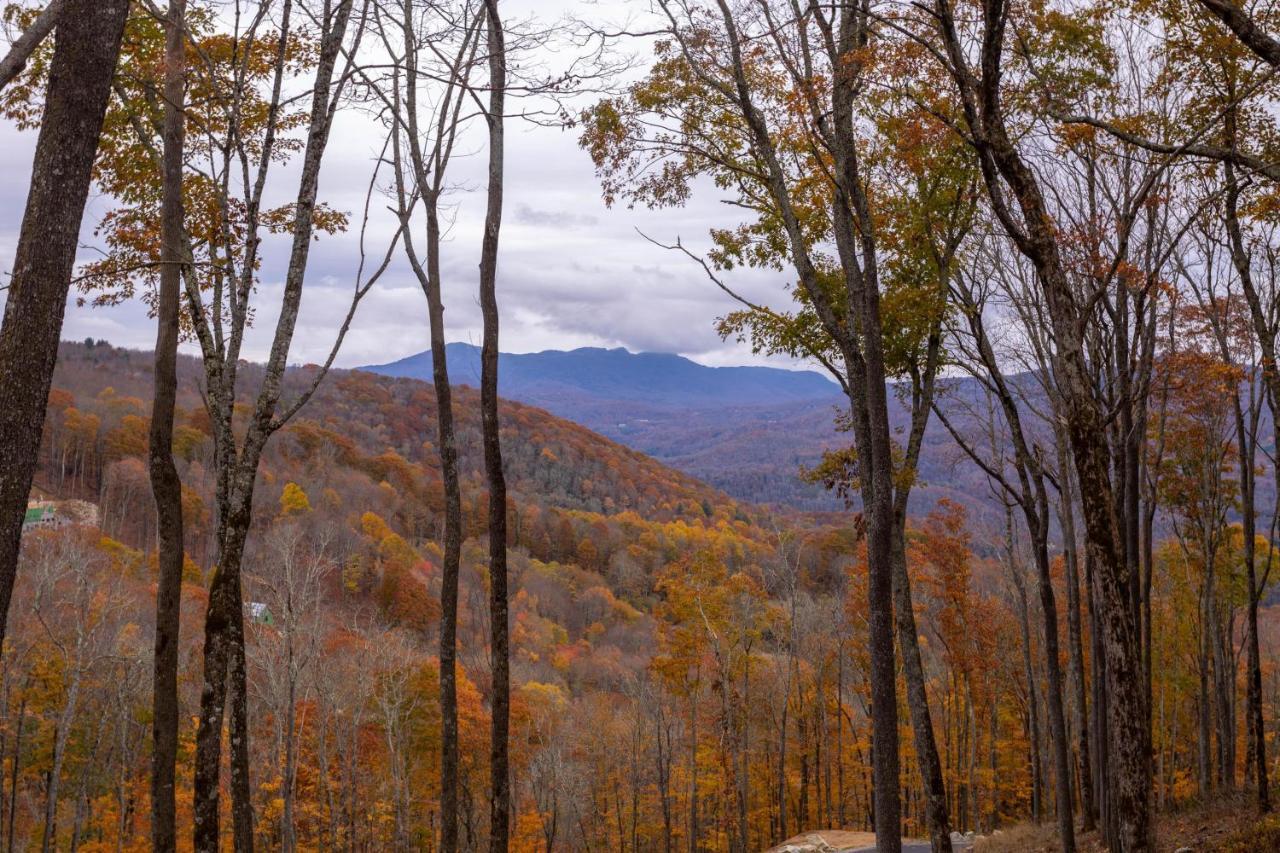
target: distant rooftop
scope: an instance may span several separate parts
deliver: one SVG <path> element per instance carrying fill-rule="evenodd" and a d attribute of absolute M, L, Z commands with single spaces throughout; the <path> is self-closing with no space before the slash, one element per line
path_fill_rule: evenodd
<path fill-rule="evenodd" d="M 28 507 L 25 514 L 24 524 L 37 524 L 53 517 L 56 513 L 55 507 L 49 506 L 36 506 L 34 507 Z"/>

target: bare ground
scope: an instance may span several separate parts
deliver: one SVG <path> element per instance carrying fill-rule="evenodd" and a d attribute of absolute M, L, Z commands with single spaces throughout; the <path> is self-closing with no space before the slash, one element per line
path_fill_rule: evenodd
<path fill-rule="evenodd" d="M 875 837 L 874 833 L 838 830 L 823 830 L 803 833 L 788 839 L 771 849 L 768 853 L 780 853 L 789 849 L 823 849 L 823 844 L 838 851 L 851 850 L 875 846 Z"/>
<path fill-rule="evenodd" d="M 1251 796 L 1242 794 L 1217 799 L 1206 804 L 1198 804 L 1156 815 L 1154 851 L 1169 853 L 1185 848 L 1201 853 L 1243 853 L 1280 849 L 1280 820 L 1275 817 L 1262 818 L 1257 812 Z M 974 853 L 1055 853 L 1062 850 L 1055 827 L 1050 821 L 1039 825 L 1019 824 L 975 840 Z M 1077 848 L 1082 853 L 1102 853 L 1105 849 L 1097 832 L 1077 836 Z"/>

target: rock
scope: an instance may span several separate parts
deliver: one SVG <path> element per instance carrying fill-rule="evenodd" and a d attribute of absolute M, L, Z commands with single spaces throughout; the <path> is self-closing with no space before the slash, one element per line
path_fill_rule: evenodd
<path fill-rule="evenodd" d="M 1174 853 L 1195 853 L 1194 849 L 1190 847 L 1185 847 L 1185 846 L 1177 849 Z"/>
<path fill-rule="evenodd" d="M 788 841 L 776 848 L 770 853 L 838 853 L 837 849 L 830 844 L 818 833 L 811 833 Z"/>

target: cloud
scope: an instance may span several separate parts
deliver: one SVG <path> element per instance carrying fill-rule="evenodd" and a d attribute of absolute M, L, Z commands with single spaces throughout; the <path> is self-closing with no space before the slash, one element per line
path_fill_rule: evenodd
<path fill-rule="evenodd" d="M 538 210 L 522 202 L 517 204 L 514 213 L 515 221 L 529 226 L 559 229 L 571 229 L 596 226 L 599 220 L 596 216 L 585 214 L 578 214 L 566 211 L 556 211 Z"/>
<path fill-rule="evenodd" d="M 659 211 L 605 207 L 591 161 L 572 132 L 514 122 L 507 136 L 506 186 L 507 212 L 502 231 L 498 296 L 502 318 L 502 349 L 517 352 L 595 345 L 680 353 L 718 364 L 765 362 L 745 345 L 717 338 L 713 321 L 735 306 L 690 259 L 647 242 L 638 230 L 668 244 L 678 237 L 695 251 L 708 248 L 707 230 L 732 224 L 714 186 L 701 187 L 686 207 Z M 382 143 L 382 128 L 363 112 L 349 110 L 339 113 L 321 175 L 320 200 L 351 214 L 351 230 L 313 242 L 291 362 L 323 360 L 347 309 L 361 259 L 360 216 Z M 478 252 L 482 230 L 486 164 L 482 136 L 463 139 L 451 171 L 450 224 L 441 259 L 448 340 L 480 341 L 481 320 L 477 297 Z M 337 363 L 346 366 L 388 361 L 425 349 L 428 340 L 426 303 L 418 282 L 398 249 L 384 276 L 360 306 Z M 0 265 L 8 272 L 25 197 L 35 136 L 0 123 Z M 119 345 L 149 349 L 154 343 L 154 324 L 140 304 L 99 310 L 68 305 L 65 338 L 103 337 Z M 255 324 L 246 338 L 245 357 L 262 360 L 268 352 L 288 257 L 287 237 L 267 238 Z M 363 240 L 366 271 L 379 263 L 396 225 L 384 197 L 375 192 L 370 201 L 370 221 Z M 778 303 L 786 300 L 781 277 L 773 272 L 734 270 L 730 281 L 752 298 Z M 284 203 L 296 185 L 296 163 L 272 171 L 271 203 Z M 92 198 L 81 238 L 88 246 L 99 245 L 92 231 L 111 200 Z M 414 237 L 420 251 L 426 242 L 419 222 Z"/>

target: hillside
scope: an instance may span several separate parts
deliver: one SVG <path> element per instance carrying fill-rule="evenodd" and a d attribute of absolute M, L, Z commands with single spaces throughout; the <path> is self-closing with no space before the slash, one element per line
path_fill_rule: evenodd
<path fill-rule="evenodd" d="M 645 455 L 532 406 L 505 400 L 503 406 L 505 459 L 514 496 L 552 503 L 559 508 L 611 513 L 628 510 L 666 521 L 686 512 L 710 516 L 712 507 L 730 515 L 739 511 L 735 502 L 720 492 Z M 333 370 L 301 415 L 284 432 L 288 446 L 329 444 L 350 464 L 372 473 L 425 479 L 427 484 L 438 482 L 434 446 L 435 393 L 430 384 L 411 379 L 380 378 L 361 372 Z M 104 432 L 110 437 L 113 417 L 141 407 L 151 388 L 151 354 L 101 344 L 91 347 L 76 343 L 63 343 L 54 388 L 71 394 L 78 409 L 100 410 Z M 483 467 L 477 391 L 466 386 L 458 387 L 455 400 L 460 462 L 464 476 L 479 481 Z M 179 406 L 191 410 L 191 419 L 200 420 L 200 366 L 194 358 L 182 357 L 179 364 Z M 286 379 L 285 400 L 301 392 L 313 375 L 314 367 L 291 370 Z M 252 388 L 261 368 L 245 363 L 240 369 Z M 54 408 L 62 397 L 55 393 Z"/>
<path fill-rule="evenodd" d="M 760 367 L 707 367 L 674 354 L 630 353 L 621 349 L 582 348 L 574 350 L 500 355 L 500 389 L 505 397 L 537 406 L 663 462 L 746 502 L 780 504 L 794 509 L 831 510 L 841 506 L 820 487 L 802 481 L 801 468 L 816 464 L 825 450 L 844 443 L 833 427 L 833 414 L 842 399 L 835 384 L 816 372 Z M 452 343 L 446 349 L 452 382 L 478 386 L 479 350 L 470 344 Z M 386 376 L 431 377 L 430 350 L 387 364 L 361 368 Z"/>
<path fill-rule="evenodd" d="M 500 384 L 503 396 L 543 408 L 711 485 L 740 501 L 814 511 L 842 510 L 841 502 L 819 485 L 804 481 L 802 471 L 817 464 L 825 451 L 849 445 L 849 437 L 836 431 L 836 418 L 848 405 L 834 384 L 816 372 L 759 367 L 707 367 L 675 355 L 586 348 L 568 351 L 500 355 Z M 957 500 L 975 509 L 986 504 L 987 487 L 975 468 L 965 461 L 943 428 L 935 421 L 926 434 L 918 482 L 911 506 L 916 515 L 926 513 L 941 497 Z M 480 351 L 471 345 L 456 343 L 446 346 L 453 383 L 478 385 Z M 430 351 L 390 363 L 360 368 L 382 375 L 431 379 Z M 891 407 L 891 427 L 901 436 L 909 424 L 909 409 L 894 395 Z"/>
<path fill-rule="evenodd" d="M 509 483 L 513 767 L 523 780 L 516 850 L 543 850 L 553 830 L 571 835 L 565 849 L 657 849 L 696 813 L 688 797 L 673 795 L 695 771 L 700 781 L 699 816 L 723 827 L 736 812 L 739 779 L 751 779 L 751 849 L 764 849 L 782 837 L 781 813 L 793 829 L 834 825 L 826 797 L 869 815 L 867 701 L 868 656 L 854 639 L 867 617 L 864 554 L 848 515 L 772 515 L 535 406 L 506 402 L 503 435 Z M 297 750 L 299 833 L 323 850 L 341 840 L 364 850 L 423 847 L 396 839 L 397 821 L 429 839 L 439 804 L 405 794 L 439 789 L 438 638 L 441 625 L 441 490 L 433 446 L 435 402 L 430 384 L 339 370 L 292 424 L 271 440 L 264 455 L 245 562 L 246 638 L 256 807 L 265 849 L 278 846 L 281 755 Z M 19 837 L 29 842 L 39 831 L 49 749 L 63 730 L 75 759 L 62 771 L 68 783 L 96 793 L 85 829 L 108 840 L 138 838 L 141 826 L 117 820 L 113 794 L 145 779 L 145 714 L 154 594 L 154 515 L 145 461 L 151 355 L 101 344 L 62 345 L 36 483 L 63 523 L 29 531 L 13 607 L 14 673 L 39 689 L 14 689 L 7 713 L 31 722 L 18 767 Z M 1016 650 L 1030 618 L 997 546 L 959 502 L 939 502 L 918 516 L 908 533 L 907 556 L 931 695 L 941 708 L 963 706 L 974 678 L 994 703 L 981 754 L 992 763 L 980 794 L 996 808 L 979 829 L 1022 818 L 1030 811 L 1024 672 Z M 458 626 L 465 822 L 482 820 L 490 688 L 486 514 L 476 393 L 461 386 L 455 399 L 464 490 Z M 194 361 L 183 359 L 175 449 L 183 486 L 186 544 L 180 701 L 189 721 L 199 701 L 202 622 L 213 570 L 211 444 Z M 1161 637 L 1175 637 L 1183 590 L 1161 577 L 1156 603 Z M 76 668 L 78 706 L 59 685 L 60 653 L 78 635 L 93 639 Z M 952 743 L 963 737 L 971 717 L 945 714 L 939 724 Z M 970 751 L 945 757 L 955 779 L 975 772 Z M 1280 622 L 1264 610 L 1264 648 L 1280 643 Z M 299 368 L 288 375 L 286 396 L 298 393 L 315 368 Z M 952 480 L 946 488 L 982 498 L 973 481 Z M 94 759 L 104 726 L 118 747 Z M 791 787 L 786 802 L 765 796 L 780 784 Z M 251 389 L 261 368 L 240 366 Z M 780 727 L 780 713 L 789 707 L 796 723 Z M 580 808 L 572 830 L 559 822 Z"/>

